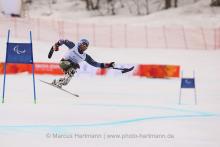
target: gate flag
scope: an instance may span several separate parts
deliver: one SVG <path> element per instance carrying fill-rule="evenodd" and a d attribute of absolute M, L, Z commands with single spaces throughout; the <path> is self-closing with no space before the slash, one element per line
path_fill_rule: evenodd
<path fill-rule="evenodd" d="M 32 68 L 33 84 L 34 97 L 34 101 L 36 104 L 36 96 L 35 85 L 34 68 L 33 56 L 32 43 L 32 35 L 30 30 L 30 43 L 13 43 L 9 42 L 10 34 L 10 30 L 8 30 L 8 35 L 6 51 L 6 57 L 4 65 L 4 73 L 3 90 L 3 96 L 2 103 L 4 103 L 5 90 L 6 76 L 6 71 L 7 63 L 22 64 L 32 64 Z"/>
<path fill-rule="evenodd" d="M 32 46 L 29 42 L 28 44 L 26 43 L 7 43 L 7 48 L 6 59 L 6 63 L 18 63 L 27 64 L 31 64 L 33 63 Z"/>
<path fill-rule="evenodd" d="M 189 78 L 183 77 L 183 73 L 182 71 L 181 80 L 180 90 L 179 97 L 179 104 L 181 104 L 182 90 L 182 88 L 189 89 L 193 89 L 194 91 L 194 103 L 197 104 L 197 97 L 196 93 L 195 78 L 195 73 L 193 70 L 193 77 Z"/>
<path fill-rule="evenodd" d="M 194 78 L 182 78 L 181 81 L 181 88 L 195 88 L 195 82 Z"/>

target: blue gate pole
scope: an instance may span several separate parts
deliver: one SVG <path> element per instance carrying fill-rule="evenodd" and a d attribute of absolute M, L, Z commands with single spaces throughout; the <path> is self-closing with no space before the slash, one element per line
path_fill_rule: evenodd
<path fill-rule="evenodd" d="M 181 87 L 183 75 L 183 71 L 181 71 L 180 82 L 180 89 L 179 96 L 179 100 L 178 104 L 180 105 L 181 103 L 181 99 L 182 93 L 181 89 L 182 91 L 182 85 Z"/>
<path fill-rule="evenodd" d="M 32 72 L 33 78 L 33 82 L 34 96 L 34 102 L 36 105 L 36 96 L 35 83 L 35 79 L 34 72 L 35 72 L 34 68 L 34 64 L 32 64 Z"/>
<path fill-rule="evenodd" d="M 194 92 L 195 101 L 195 105 L 197 105 L 197 100 L 196 87 L 196 83 L 195 82 Z M 193 75 L 194 83 L 195 81 L 195 71 L 193 71 Z"/>
<path fill-rule="evenodd" d="M 6 67 L 7 62 L 6 64 L 7 60 L 7 48 L 9 41 L 10 34 L 10 30 L 8 30 L 8 36 L 7 40 L 6 53 L 6 57 L 4 65 L 4 75 L 3 88 L 2 102 L 3 103 L 4 103 L 5 89 L 6 75 L 6 69 L 7 65 Z"/>
<path fill-rule="evenodd" d="M 3 90 L 2 103 L 4 103 L 4 98 L 5 92 L 5 88 L 6 74 L 6 63 L 4 63 L 4 77 L 3 86 Z"/>
<path fill-rule="evenodd" d="M 35 79 L 34 72 L 35 74 L 34 65 L 33 56 L 33 52 L 32 39 L 32 34 L 30 30 L 30 40 L 32 51 L 32 71 L 33 83 L 34 97 L 34 102 L 36 105 L 36 96 L 35 83 Z"/>

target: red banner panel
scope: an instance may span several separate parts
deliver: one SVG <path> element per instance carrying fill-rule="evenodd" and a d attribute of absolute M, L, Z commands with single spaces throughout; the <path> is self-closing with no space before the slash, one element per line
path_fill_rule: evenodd
<path fill-rule="evenodd" d="M 142 65 L 138 65 L 136 72 L 135 71 L 134 75 L 146 77 L 157 78 L 166 78 L 175 77 L 179 77 L 180 69 L 180 67 L 176 65 L 146 65 L 140 64 Z"/>
<path fill-rule="evenodd" d="M 7 63 L 6 69 L 6 73 L 9 74 L 13 74 L 18 73 L 27 72 L 31 73 L 32 69 L 32 68 L 31 64 L 17 64 Z M 3 74 L 4 72 L 4 63 L 0 63 L 0 74 Z"/>
<path fill-rule="evenodd" d="M 59 66 L 59 64 L 57 63 L 35 63 L 35 74 L 46 74 L 59 75 L 63 74 L 63 72 Z"/>
<path fill-rule="evenodd" d="M 141 65 L 136 65 L 135 70 L 131 71 L 131 74 L 137 76 L 147 77 L 156 78 L 166 78 L 179 77 L 180 73 L 180 66 L 176 65 L 149 65 L 139 64 Z M 35 74 L 44 74 L 61 75 L 64 73 L 63 72 L 60 68 L 58 63 L 35 63 Z M 7 64 L 7 68 L 6 71 L 8 74 L 12 74 L 25 72 L 32 73 L 32 66 L 28 64 Z M 87 67 L 85 71 L 83 70 L 80 72 L 86 72 L 91 74 L 100 75 L 107 75 L 107 72 L 109 72 L 105 69 L 101 69 L 97 68 L 93 70 L 95 70 L 95 72 Z M 4 64 L 2 63 L 0 63 L 0 74 L 3 74 L 4 72 Z M 113 71 L 117 72 L 114 70 L 113 70 Z"/>
<path fill-rule="evenodd" d="M 35 74 L 49 74 L 58 75 L 63 74 L 62 70 L 60 69 L 59 64 L 55 63 L 36 63 L 34 64 L 35 68 Z M 32 65 L 30 64 L 7 64 L 6 69 L 6 73 L 8 74 L 12 74 L 25 72 L 32 73 Z M 3 74 L 4 72 L 4 63 L 0 63 L 0 74 Z"/>

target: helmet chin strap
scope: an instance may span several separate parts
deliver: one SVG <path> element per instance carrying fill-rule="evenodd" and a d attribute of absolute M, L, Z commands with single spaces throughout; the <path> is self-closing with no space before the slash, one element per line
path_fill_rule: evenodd
<path fill-rule="evenodd" d="M 80 48 L 80 45 L 78 48 L 78 52 L 81 54 L 83 54 L 83 52 Z"/>

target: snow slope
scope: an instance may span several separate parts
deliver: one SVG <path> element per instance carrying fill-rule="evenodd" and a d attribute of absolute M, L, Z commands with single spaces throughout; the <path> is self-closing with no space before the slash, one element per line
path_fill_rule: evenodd
<path fill-rule="evenodd" d="M 103 61 L 116 61 L 120 63 L 175 64 L 179 64 L 184 72 L 184 76 L 191 76 L 194 69 L 196 73 L 196 84 L 198 100 L 198 105 L 194 105 L 194 99 L 193 90 L 183 90 L 182 101 L 182 105 L 178 105 L 179 93 L 180 79 L 153 79 L 133 77 L 128 77 L 124 75 L 108 77 L 92 76 L 83 75 L 74 77 L 70 84 L 65 88 L 80 95 L 80 98 L 73 97 L 63 92 L 53 88 L 40 82 L 39 79 L 50 81 L 60 76 L 42 75 L 36 75 L 37 104 L 34 104 L 33 99 L 32 76 L 27 74 L 9 75 L 6 78 L 6 88 L 5 103 L 0 105 L 0 138 L 2 146 L 62 146 L 102 146 L 106 147 L 115 146 L 151 146 L 156 147 L 169 146 L 187 146 L 192 147 L 196 145 L 218 147 L 220 143 L 219 140 L 220 131 L 218 126 L 220 122 L 220 91 L 219 77 L 220 73 L 219 62 L 220 51 L 211 51 L 171 50 L 150 50 L 138 49 L 134 50 L 122 49 L 115 50 L 111 49 L 100 49 L 96 48 L 87 50 L 94 58 Z M 40 47 L 44 46 L 48 46 L 48 44 L 38 42 L 35 46 L 35 61 L 49 61 L 44 55 L 48 52 Z M 59 59 L 60 54 L 58 54 L 52 58 Z M 1 74 L 0 81 L 4 81 Z M 4 60 L 3 55 L 0 60 Z M 2 84 L 0 88 L 2 91 Z"/>

